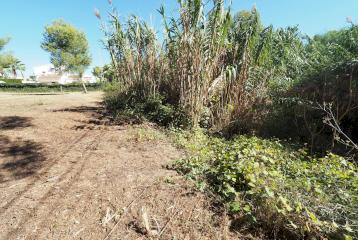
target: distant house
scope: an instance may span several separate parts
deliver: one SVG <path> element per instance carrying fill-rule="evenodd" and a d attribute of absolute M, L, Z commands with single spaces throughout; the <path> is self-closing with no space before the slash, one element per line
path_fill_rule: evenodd
<path fill-rule="evenodd" d="M 34 67 L 34 74 L 36 78 L 36 81 L 40 83 L 49 84 L 53 83 L 66 84 L 72 83 L 81 82 L 81 80 L 80 76 L 76 74 L 66 73 L 61 74 L 57 72 L 53 65 L 51 64 L 45 64 L 47 65 L 37 66 L 39 67 Z M 82 79 L 83 81 L 93 83 L 91 82 L 95 82 L 95 79 L 91 76 L 83 76 Z"/>

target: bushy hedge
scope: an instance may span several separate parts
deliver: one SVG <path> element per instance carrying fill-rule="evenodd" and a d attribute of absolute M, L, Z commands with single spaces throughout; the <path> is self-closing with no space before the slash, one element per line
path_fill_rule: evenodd
<path fill-rule="evenodd" d="M 154 122 L 162 126 L 169 127 L 174 127 L 187 128 L 191 124 L 187 116 L 182 109 L 176 106 L 166 103 L 163 97 L 159 95 L 147 97 L 144 98 L 140 93 L 134 89 L 121 89 L 121 87 L 117 85 L 118 86 L 107 86 L 106 89 L 105 104 L 108 110 L 118 117 L 125 115 L 125 116 L 143 120 L 146 119 L 150 121 Z"/>
<path fill-rule="evenodd" d="M 0 81 L 2 81 L 6 83 L 7 84 L 21 84 L 22 82 L 22 80 L 20 79 L 4 79 L 0 78 Z"/>
<path fill-rule="evenodd" d="M 209 138 L 202 134 L 190 135 L 182 133 L 176 134 L 178 143 L 192 150 L 192 157 L 178 161 L 175 166 L 179 171 L 201 182 L 200 186 L 206 186 L 220 197 L 226 203 L 238 222 L 241 218 L 243 223 L 266 230 L 275 238 L 284 239 L 346 239 L 357 238 L 358 210 L 357 205 L 358 185 L 357 168 L 351 163 L 336 155 L 330 154 L 322 158 L 316 158 L 309 155 L 306 149 L 300 149 L 278 140 L 265 140 L 255 137 L 242 136 L 230 141 L 214 138 Z"/>
<path fill-rule="evenodd" d="M 61 85 L 64 92 L 68 92 L 83 91 L 83 87 L 82 84 L 74 83 L 76 84 L 68 84 L 64 85 L 56 84 L 41 84 L 35 83 L 37 84 L 0 84 L 0 91 L 7 92 L 60 92 L 61 90 Z M 103 88 L 103 85 L 99 83 L 93 83 L 91 84 L 86 84 L 86 87 L 88 91 L 92 91 L 99 90 Z"/>

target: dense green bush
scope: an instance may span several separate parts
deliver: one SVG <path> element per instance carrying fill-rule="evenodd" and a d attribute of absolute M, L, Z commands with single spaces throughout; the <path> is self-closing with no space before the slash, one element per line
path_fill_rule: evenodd
<path fill-rule="evenodd" d="M 165 30 L 163 42 L 159 41 L 155 30 L 134 15 L 124 22 L 114 10 L 108 23 L 112 26 L 106 34 L 105 46 L 112 57 L 113 80 L 121 85 L 110 86 L 105 101 L 108 109 L 117 114 L 125 114 L 141 119 L 145 118 L 165 126 L 183 127 L 187 126 L 202 127 L 226 137 L 226 140 L 207 136 L 199 131 L 192 135 L 179 131 L 176 135 L 177 141 L 187 149 L 192 157 L 177 162 L 176 169 L 199 181 L 198 187 L 207 187 L 228 204 L 236 220 L 243 218 L 244 222 L 267 230 L 267 234 L 274 239 L 335 238 L 339 239 L 357 237 L 357 170 L 350 159 L 327 153 L 355 153 L 342 140 L 337 144 L 341 136 L 327 124 L 327 112 L 319 108 L 328 104 L 334 109 L 332 117 L 343 130 L 346 136 L 354 141 L 358 140 L 358 90 L 358 27 L 354 26 L 311 38 L 302 36 L 297 28 L 276 29 L 271 26 L 264 26 L 256 9 L 234 13 L 226 6 L 224 1 L 211 1 L 212 9 L 201 0 L 182 0 L 179 7 L 180 14 L 172 18 L 167 16 L 164 7 L 160 8 Z M 307 147 L 303 149 L 278 140 L 265 140 L 255 137 L 234 137 L 239 134 L 251 134 L 268 138 L 277 137 L 301 144 L 307 143 Z"/>
<path fill-rule="evenodd" d="M 140 103 L 153 100 L 152 96 L 164 96 L 162 103 L 181 107 L 194 127 L 203 127 L 230 137 L 239 134 L 255 134 L 266 137 L 277 137 L 310 144 L 310 152 L 324 154 L 328 151 L 337 153 L 354 155 L 351 148 L 337 141 L 343 135 L 349 136 L 353 143 L 358 141 L 358 98 L 357 94 L 358 78 L 358 26 L 353 24 L 349 27 L 315 36 L 311 38 L 300 33 L 299 27 L 276 28 L 262 24 L 259 12 L 255 9 L 234 13 L 225 1 L 212 1 L 208 4 L 201 0 L 182 0 L 178 6 L 180 14 L 171 17 L 166 15 L 166 9 L 162 6 L 159 11 L 163 18 L 164 36 L 158 36 L 156 31 L 148 24 L 135 16 L 124 19 L 119 17 L 115 8 L 109 16 L 109 28 L 105 30 L 105 46 L 111 56 L 111 74 L 113 81 L 121 84 L 135 93 L 128 93 L 127 99 L 140 98 Z M 344 133 L 340 135 L 322 120 L 328 116 L 317 106 L 331 103 L 337 123 Z M 152 119 L 154 115 L 163 114 L 156 120 L 164 123 L 168 117 L 164 117 L 171 110 L 163 107 L 147 115 Z"/>
<path fill-rule="evenodd" d="M 228 205 L 236 220 L 245 219 L 245 223 L 255 227 L 259 226 L 279 238 L 297 239 L 327 237 L 335 239 L 353 239 L 348 236 L 358 237 L 358 233 L 356 227 L 358 223 L 357 208 L 358 204 L 357 197 L 358 178 L 355 166 L 343 158 L 336 155 L 330 154 L 322 158 L 316 158 L 309 155 L 306 149 L 301 149 L 278 140 L 263 140 L 259 138 L 242 136 L 230 141 L 214 138 L 208 138 L 203 134 L 188 135 L 182 133 L 176 135 L 179 143 L 191 150 L 192 157 L 177 162 L 175 166 L 181 172 L 190 176 L 208 186 L 210 190 L 218 194 Z"/>
<path fill-rule="evenodd" d="M 61 88 L 62 86 L 62 91 L 66 92 L 70 92 L 83 91 L 83 87 L 82 84 L 75 83 L 71 84 L 62 85 L 58 84 L 41 84 L 38 83 L 34 84 L 0 84 L 0 92 L 54 92 L 61 92 Z M 103 85 L 98 83 L 94 83 L 92 84 L 86 84 L 86 86 L 87 90 L 92 91 L 101 90 L 103 87 Z"/>
<path fill-rule="evenodd" d="M 358 159 L 358 152 L 343 142 L 347 139 L 330 126 L 323 120 L 329 118 L 335 120 L 343 132 L 354 142 L 358 142 L 358 63 L 357 59 L 358 49 L 358 25 L 334 31 L 330 31 L 324 34 L 308 38 L 304 46 L 304 64 L 300 66 L 301 70 L 299 74 L 295 74 L 293 82 L 285 87 L 277 89 L 270 87 L 270 101 L 255 110 L 261 113 L 262 118 L 253 118 L 253 122 L 245 119 L 237 119 L 239 131 L 233 131 L 229 133 L 241 133 L 242 129 L 253 132 L 265 137 L 277 137 L 283 139 L 290 139 L 295 142 L 308 143 L 311 153 L 325 154 L 328 150 L 342 155 L 346 154 L 353 158 Z M 322 106 L 330 106 L 333 114 L 329 116 Z"/>
<path fill-rule="evenodd" d="M 127 90 L 120 86 L 115 84 L 116 85 L 109 85 L 106 89 L 105 104 L 110 111 L 115 115 L 125 115 L 141 119 L 146 119 L 150 121 L 154 122 L 162 126 L 170 127 L 169 126 L 175 127 L 186 128 L 190 125 L 189 119 L 183 111 L 179 107 L 166 103 L 163 97 L 159 95 L 154 96 L 144 97 L 139 93 L 132 88 Z"/>
<path fill-rule="evenodd" d="M 163 18 L 163 26 L 164 32 L 162 36 L 157 35 L 157 31 L 146 22 L 135 16 L 130 16 L 127 20 L 119 16 L 117 10 L 113 9 L 109 16 L 109 28 L 103 29 L 105 37 L 104 45 L 111 56 L 114 81 L 118 82 L 139 92 L 146 97 L 159 95 L 166 96 L 166 102 L 179 106 L 186 114 L 195 127 L 202 126 L 211 127 L 219 130 L 234 121 L 245 117 L 250 114 L 254 118 L 258 118 L 262 115 L 254 109 L 254 105 L 260 105 L 271 100 L 269 96 L 269 88 L 281 89 L 290 84 L 295 76 L 300 73 L 304 54 L 304 46 L 297 27 L 290 27 L 283 29 L 276 29 L 271 26 L 264 26 L 256 7 L 249 11 L 233 12 L 231 6 L 223 1 L 184 0 L 178 2 L 178 13 L 173 17 L 167 16 L 165 7 L 161 7 L 159 11 Z"/>
<path fill-rule="evenodd" d="M 4 79 L 0 78 L 0 81 L 2 81 L 6 83 L 7 84 L 21 84 L 22 82 L 22 80 L 20 79 Z"/>

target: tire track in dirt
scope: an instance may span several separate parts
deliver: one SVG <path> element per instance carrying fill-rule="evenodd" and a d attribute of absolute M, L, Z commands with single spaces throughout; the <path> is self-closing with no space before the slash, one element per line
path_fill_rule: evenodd
<path fill-rule="evenodd" d="M 64 199 L 69 193 L 69 191 L 72 187 L 78 180 L 86 165 L 89 161 L 93 154 L 94 153 L 90 151 L 97 149 L 98 146 L 105 132 L 104 130 L 101 130 L 101 133 L 97 135 L 94 142 L 87 147 L 87 150 L 83 150 L 85 151 L 89 150 L 89 151 L 88 155 L 83 157 L 84 160 L 82 162 L 80 168 L 74 175 L 75 176 L 68 185 L 67 185 L 63 188 L 61 188 L 62 192 L 63 193 L 60 193 L 55 202 L 56 203 L 53 203 L 51 208 L 46 212 L 51 213 L 52 213 L 56 211 L 62 207 L 60 203 L 61 199 Z M 38 229 L 43 230 L 48 222 L 46 218 L 37 225 L 36 226 Z M 40 234 L 43 232 L 36 232 L 35 236 L 29 238 L 31 239 L 40 239 Z"/>
<path fill-rule="evenodd" d="M 45 168 L 44 168 L 42 172 L 32 178 L 35 178 L 28 184 L 24 187 L 25 188 L 18 193 L 17 193 L 15 197 L 14 197 L 3 206 L 1 206 L 0 212 L 0 216 L 5 213 L 8 209 L 21 199 L 21 197 L 35 187 L 36 185 L 47 172 L 56 164 L 70 152 L 75 146 L 89 134 L 90 130 L 88 130 L 82 134 L 72 142 L 70 144 L 68 148 L 67 148 L 56 158 Z"/>
<path fill-rule="evenodd" d="M 16 235 L 24 228 L 26 223 L 31 219 L 31 215 L 35 215 L 36 212 L 38 212 L 42 204 L 50 197 L 54 195 L 54 193 L 57 189 L 61 189 L 63 193 L 57 197 L 57 203 L 65 196 L 68 191 L 78 179 L 82 172 L 84 168 L 88 158 L 90 158 L 93 153 L 91 150 L 95 149 L 98 145 L 102 136 L 105 133 L 102 131 L 96 135 L 94 139 L 81 151 L 81 156 L 76 159 L 79 159 L 75 166 L 70 166 L 67 171 L 63 173 L 57 181 L 58 185 L 54 184 L 40 199 L 36 200 L 37 203 L 33 209 L 24 214 L 21 221 L 17 224 L 18 226 L 6 233 L 5 237 L 2 239 L 16 239 Z M 61 183 L 67 179 L 70 179 L 70 181 L 64 183 L 64 186 L 60 187 Z M 50 214 L 56 207 L 56 203 L 53 208 L 46 212 Z M 87 135 L 89 131 L 84 134 Z"/>

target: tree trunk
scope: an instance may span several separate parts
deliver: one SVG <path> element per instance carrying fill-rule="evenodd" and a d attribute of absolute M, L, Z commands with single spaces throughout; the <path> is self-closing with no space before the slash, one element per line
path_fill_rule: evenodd
<path fill-rule="evenodd" d="M 84 81 L 83 80 L 83 73 L 78 74 L 80 75 L 80 77 L 84 91 L 85 94 L 89 93 L 88 92 Z"/>
<path fill-rule="evenodd" d="M 22 71 L 21 70 L 21 75 L 24 82 L 26 80 Z"/>
<path fill-rule="evenodd" d="M 88 92 L 84 81 L 82 79 L 82 85 L 84 89 L 84 93 L 87 94 Z"/>

